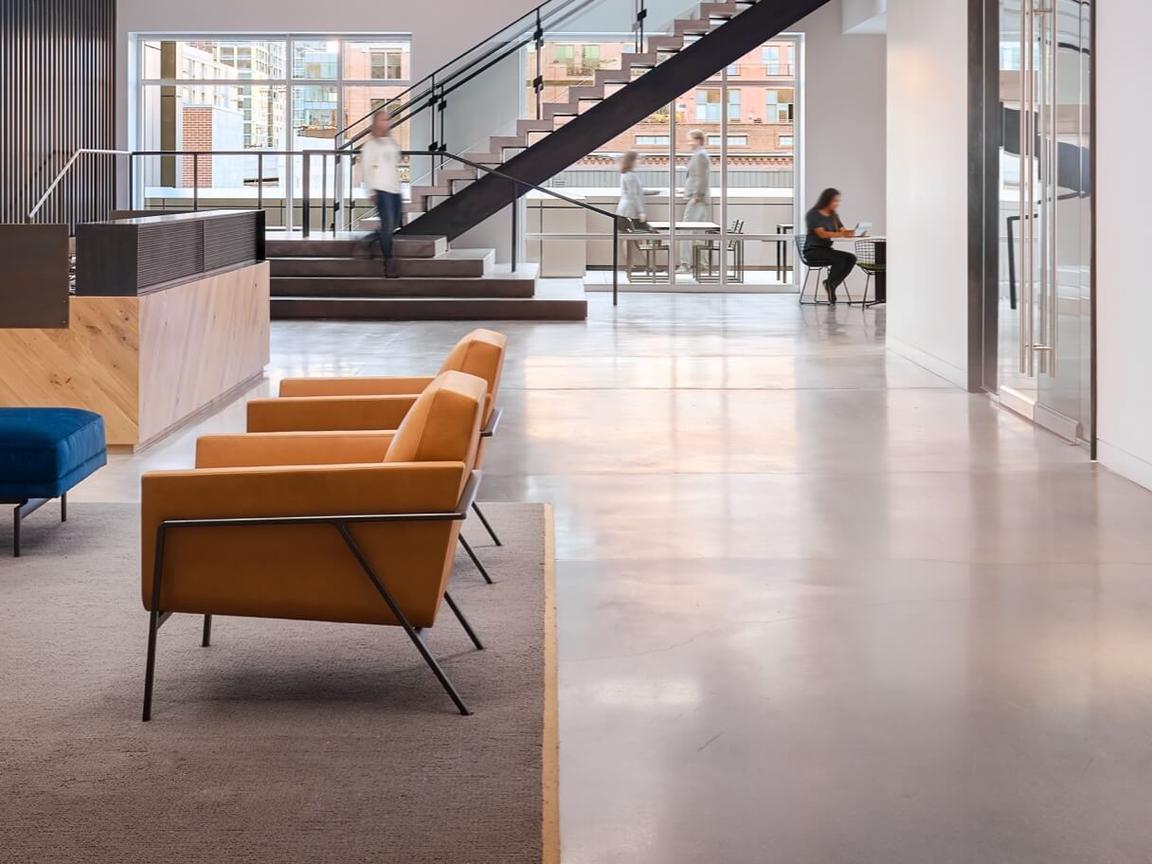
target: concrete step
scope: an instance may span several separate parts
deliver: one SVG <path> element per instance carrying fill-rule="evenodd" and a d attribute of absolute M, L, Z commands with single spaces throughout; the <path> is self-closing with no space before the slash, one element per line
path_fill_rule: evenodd
<path fill-rule="evenodd" d="M 684 36 L 690 34 L 701 34 L 709 32 L 713 27 L 713 22 L 707 19 L 683 19 L 675 21 L 674 33 L 678 36 Z"/>
<path fill-rule="evenodd" d="M 517 135 L 526 137 L 533 133 L 546 133 L 552 131 L 552 126 L 551 122 L 547 120 L 522 119 L 517 121 Z"/>
<path fill-rule="evenodd" d="M 266 242 L 266 253 L 269 258 L 282 257 L 354 257 L 360 252 L 365 234 L 353 232 L 341 232 L 337 237 L 316 233 L 307 238 L 297 235 L 286 237 L 269 237 Z M 394 237 L 394 250 L 398 258 L 434 258 L 448 251 L 447 237 L 440 237 L 411 235 Z"/>
<path fill-rule="evenodd" d="M 664 53 L 672 53 L 680 51 L 684 46 L 684 36 L 655 36 L 648 40 L 649 50 Z"/>
<path fill-rule="evenodd" d="M 627 68 L 620 69 L 597 69 L 595 75 L 595 80 L 598 85 L 602 85 L 612 83 L 624 84 L 630 82 L 632 78 L 632 72 Z"/>
<path fill-rule="evenodd" d="M 491 271 L 495 255 L 494 249 L 462 249 L 452 250 L 435 258 L 397 258 L 395 264 L 399 276 L 415 277 L 480 277 Z M 379 277 L 383 264 L 379 258 L 315 257 L 284 257 L 270 259 L 272 277 L 325 277 Z"/>
<path fill-rule="evenodd" d="M 532 298 L 535 292 L 535 279 L 491 275 L 486 277 L 464 278 L 436 277 L 406 277 L 390 278 L 364 276 L 342 277 L 310 276 L 272 277 L 271 282 L 272 297 L 348 298 L 356 299 L 387 298 Z"/>
<path fill-rule="evenodd" d="M 731 18 L 744 9 L 736 3 L 732 2 L 730 3 L 703 3 L 699 8 L 699 14 L 692 17 L 707 18 Z"/>
<path fill-rule="evenodd" d="M 622 66 L 628 69 L 647 68 L 656 66 L 659 61 L 655 51 L 640 54 L 632 53 L 622 53 L 621 58 Z"/>
<path fill-rule="evenodd" d="M 446 298 L 430 299 L 408 298 L 354 298 L 276 297 L 271 302 L 272 319 L 321 319 L 405 321 L 410 320 L 498 321 L 521 320 L 552 321 L 582 321 L 587 319 L 587 301 L 582 296 L 578 298 Z"/>

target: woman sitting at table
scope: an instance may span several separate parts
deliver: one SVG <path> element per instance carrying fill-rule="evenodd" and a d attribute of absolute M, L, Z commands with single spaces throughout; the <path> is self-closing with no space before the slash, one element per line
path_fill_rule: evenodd
<path fill-rule="evenodd" d="M 827 188 L 820 195 L 815 205 L 806 215 L 807 234 L 804 244 L 804 263 L 810 266 L 829 268 L 829 275 L 824 284 L 829 304 L 837 303 L 836 289 L 853 270 L 857 261 L 856 255 L 833 248 L 833 240 L 837 238 L 849 238 L 855 236 L 855 229 L 845 228 L 837 213 L 842 197 L 840 191 L 834 188 Z"/>
<path fill-rule="evenodd" d="M 647 218 L 643 200 L 645 192 L 634 170 L 638 161 L 638 153 L 634 151 L 625 151 L 619 159 L 620 181 L 620 195 L 616 214 L 630 220 L 634 223 L 647 223 Z"/>

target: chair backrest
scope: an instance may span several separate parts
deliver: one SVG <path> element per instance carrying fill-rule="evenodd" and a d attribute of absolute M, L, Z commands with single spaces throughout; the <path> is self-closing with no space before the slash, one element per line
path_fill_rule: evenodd
<path fill-rule="evenodd" d="M 451 371 L 462 372 L 482 378 L 486 382 L 488 398 L 484 414 L 485 421 L 495 406 L 500 383 L 507 339 L 505 335 L 491 330 L 480 328 L 470 332 L 457 343 L 446 358 L 440 368 L 440 373 Z"/>
<path fill-rule="evenodd" d="M 877 241 L 873 239 L 858 239 L 854 245 L 854 250 L 859 264 L 872 267 L 876 265 L 877 257 L 876 253 Z"/>
<path fill-rule="evenodd" d="M 797 234 L 794 239 L 797 247 L 797 254 L 801 262 L 808 266 L 809 264 L 805 252 L 805 247 L 806 235 Z"/>
<path fill-rule="evenodd" d="M 450 371 L 440 374 L 415 401 L 397 430 L 384 458 L 385 462 L 432 462 L 441 461 L 464 462 L 470 470 L 476 459 L 481 421 L 487 398 L 487 385 L 483 378 L 466 373 Z"/>

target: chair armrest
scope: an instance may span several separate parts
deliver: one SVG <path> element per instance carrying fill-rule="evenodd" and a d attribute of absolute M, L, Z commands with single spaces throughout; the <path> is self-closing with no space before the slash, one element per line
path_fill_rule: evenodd
<path fill-rule="evenodd" d="M 196 468 L 208 468 L 375 463 L 383 461 L 393 437 L 391 432 L 369 433 L 347 432 L 306 432 L 302 433 L 255 433 L 235 435 L 208 435 L 197 439 Z"/>
<path fill-rule="evenodd" d="M 435 380 L 431 377 L 343 377 L 341 378 L 286 378 L 281 381 L 279 389 L 279 397 L 338 396 L 393 395 L 420 394 Z"/>
<path fill-rule="evenodd" d="M 249 432 L 354 431 L 359 430 L 394 430 L 399 427 L 418 395 L 392 395 L 388 396 L 318 396 L 249 400 L 247 407 Z"/>
<path fill-rule="evenodd" d="M 460 503 L 461 490 L 466 488 L 464 463 L 455 462 L 392 463 L 388 464 L 260 467 L 149 472 L 141 476 L 142 582 L 144 606 L 151 609 L 151 580 L 158 528 L 162 523 L 177 520 L 361 516 L 367 515 L 444 513 L 449 519 Z M 176 528 L 172 531 L 251 531 L 253 538 L 267 543 L 270 529 L 262 526 L 218 528 Z"/>

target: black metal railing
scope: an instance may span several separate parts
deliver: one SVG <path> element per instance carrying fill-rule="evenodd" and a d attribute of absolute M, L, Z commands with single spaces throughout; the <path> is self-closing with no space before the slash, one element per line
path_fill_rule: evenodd
<path fill-rule="evenodd" d="M 444 145 L 443 135 L 437 136 L 436 129 L 443 128 L 443 112 L 447 103 L 446 97 L 528 44 L 536 43 L 537 49 L 537 72 L 535 84 L 541 80 L 539 48 L 543 45 L 545 31 L 557 29 L 607 0 L 546 0 L 511 23 L 436 69 L 381 105 L 338 130 L 335 137 L 341 150 L 352 148 L 369 133 L 368 125 L 375 114 L 382 110 L 388 111 L 394 126 L 408 122 L 423 111 L 431 111 L 432 143 L 438 148 Z M 537 91 L 537 109 L 538 113 L 542 83 Z"/>

